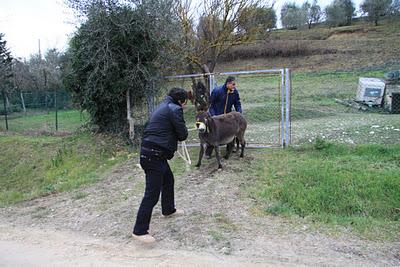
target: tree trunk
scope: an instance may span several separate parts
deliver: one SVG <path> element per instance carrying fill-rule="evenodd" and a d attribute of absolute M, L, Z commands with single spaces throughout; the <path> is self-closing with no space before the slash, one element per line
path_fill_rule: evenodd
<path fill-rule="evenodd" d="M 206 98 L 207 106 L 208 108 L 210 104 L 209 101 L 210 93 L 212 89 L 213 88 L 210 88 L 209 76 L 205 76 L 204 79 L 205 79 L 206 87 L 206 92 L 205 96 Z M 203 67 L 203 72 L 206 73 L 211 73 L 212 69 L 211 71 L 208 66 L 205 63 Z"/>
<path fill-rule="evenodd" d="M 8 96 L 8 95 L 9 94 L 5 93 L 6 107 L 6 109 L 11 111 L 10 106 L 10 102 Z"/>
<path fill-rule="evenodd" d="M 22 91 L 21 90 L 20 94 L 22 106 L 24 112 L 26 115 L 26 109 L 24 101 L 24 99 Z"/>
<path fill-rule="evenodd" d="M 129 126 L 129 138 L 131 141 L 133 143 L 135 135 L 134 130 L 134 121 L 131 115 L 130 95 L 130 93 L 129 88 L 126 93 L 127 109 L 127 118 Z"/>
<path fill-rule="evenodd" d="M 151 83 L 151 91 L 150 89 L 151 94 L 147 94 L 146 98 L 148 111 L 148 117 L 150 117 L 155 108 L 154 102 L 154 93 L 153 93 L 155 90 L 155 83 L 153 80 Z"/>
<path fill-rule="evenodd" d="M 192 100 L 196 111 L 205 109 L 207 105 L 206 93 L 207 82 L 205 83 L 202 82 L 198 79 L 194 77 L 190 77 L 191 81 Z M 186 69 L 188 75 L 189 74 L 193 74 L 197 73 L 194 70 L 192 63 L 189 62 Z M 201 67 L 202 72 L 204 73 L 204 71 Z M 206 77 L 203 78 L 206 80 Z"/>

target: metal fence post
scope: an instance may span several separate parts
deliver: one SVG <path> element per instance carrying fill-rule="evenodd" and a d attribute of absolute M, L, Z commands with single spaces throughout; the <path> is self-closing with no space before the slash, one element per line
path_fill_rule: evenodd
<path fill-rule="evenodd" d="M 284 69 L 281 69 L 281 144 L 284 149 L 286 147 L 285 130 L 286 132 L 285 121 L 285 73 Z"/>
<path fill-rule="evenodd" d="M 56 131 L 58 131 L 58 114 L 57 99 L 57 89 L 55 88 L 54 92 L 54 96 L 55 112 L 55 123 Z"/>
<path fill-rule="evenodd" d="M 209 95 L 211 95 L 213 89 L 214 81 L 214 76 L 213 74 L 209 74 L 208 76 L 209 80 Z"/>
<path fill-rule="evenodd" d="M 291 73 L 289 69 L 287 67 L 285 70 L 285 93 L 286 99 L 285 103 L 286 109 L 285 115 L 286 119 L 285 126 L 285 130 L 286 138 L 285 136 L 286 145 L 289 145 L 291 141 L 291 135 L 290 115 L 291 109 L 290 111 L 291 105 L 290 101 L 291 89 Z"/>
<path fill-rule="evenodd" d="M 6 128 L 7 132 L 9 130 L 8 123 L 7 112 L 6 97 L 4 90 L 2 93 L 3 93 L 3 100 L 4 106 L 5 118 Z"/>
<path fill-rule="evenodd" d="M 276 118 L 279 124 L 278 131 L 280 132 L 273 136 L 274 140 L 273 146 L 277 145 L 285 148 L 290 142 L 291 134 L 290 125 L 290 82 L 287 82 L 285 78 L 285 68 L 280 69 L 258 70 L 245 71 L 225 72 L 206 73 L 200 74 L 190 74 L 170 76 L 164 76 L 163 78 L 166 80 L 175 80 L 189 78 L 198 78 L 208 76 L 205 81 L 209 86 L 211 88 L 210 95 L 212 91 L 212 87 L 216 84 L 216 77 L 227 76 L 245 75 L 260 74 L 277 74 L 282 76 L 279 84 L 278 82 L 278 97 L 279 97 L 277 105 L 279 111 L 279 103 L 281 106 L 281 112 L 280 116 L 276 117 L 274 115 L 274 121 Z M 272 147 L 270 146 L 256 146 L 259 147 Z M 287 83 L 288 88 L 285 88 Z M 285 106 L 287 102 L 288 106 Z M 289 122 L 286 120 L 289 119 Z"/>

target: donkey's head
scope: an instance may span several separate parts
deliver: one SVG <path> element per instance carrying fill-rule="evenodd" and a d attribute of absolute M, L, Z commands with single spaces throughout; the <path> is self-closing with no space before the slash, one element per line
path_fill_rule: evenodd
<path fill-rule="evenodd" d="M 196 116 L 196 128 L 198 129 L 199 133 L 204 133 L 208 131 L 209 120 L 211 119 L 211 115 L 208 112 L 204 111 L 199 111 Z"/>

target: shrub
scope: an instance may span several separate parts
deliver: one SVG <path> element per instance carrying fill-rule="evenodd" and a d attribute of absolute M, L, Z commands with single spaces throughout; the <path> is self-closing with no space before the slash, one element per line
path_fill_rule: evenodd
<path fill-rule="evenodd" d="M 275 40 L 273 41 L 233 47 L 220 57 L 220 62 L 227 62 L 235 60 L 244 59 L 262 58 L 281 57 L 288 57 L 305 56 L 314 55 L 335 54 L 338 52 L 336 49 L 324 48 L 318 48 L 312 47 L 309 41 L 300 41 L 290 42 L 283 40 Z"/>

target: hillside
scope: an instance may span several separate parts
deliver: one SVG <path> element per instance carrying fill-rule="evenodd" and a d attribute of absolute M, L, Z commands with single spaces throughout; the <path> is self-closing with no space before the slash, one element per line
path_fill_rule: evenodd
<path fill-rule="evenodd" d="M 334 71 L 341 70 L 350 71 L 356 69 L 365 69 L 400 68 L 400 20 L 386 20 L 376 27 L 372 24 L 361 21 L 356 22 L 355 25 L 335 28 L 318 27 L 310 29 L 292 30 L 278 30 L 271 32 L 269 36 L 255 44 L 235 47 L 224 56 L 217 67 L 217 71 L 230 71 L 248 69 L 290 68 L 296 71 Z"/>

